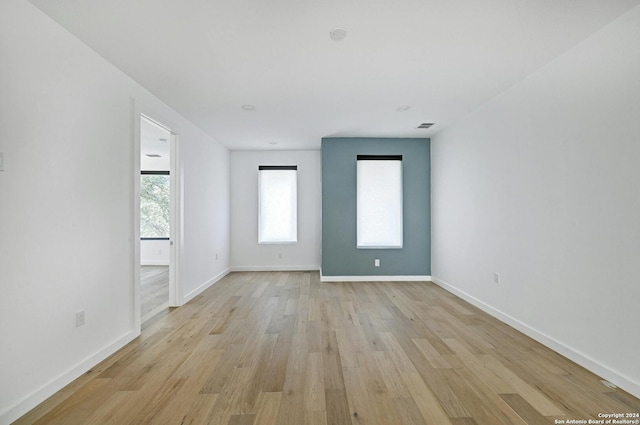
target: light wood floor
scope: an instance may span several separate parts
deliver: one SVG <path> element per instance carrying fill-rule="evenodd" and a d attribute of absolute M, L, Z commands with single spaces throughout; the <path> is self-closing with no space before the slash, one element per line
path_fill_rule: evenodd
<path fill-rule="evenodd" d="M 143 323 L 162 311 L 168 308 L 169 304 L 169 266 L 140 266 L 140 283 L 141 289 L 140 293 L 141 301 L 141 319 Z"/>
<path fill-rule="evenodd" d="M 320 283 L 318 272 L 257 273 L 233 273 L 186 305 L 158 315 L 145 324 L 143 335 L 16 422 L 16 424 L 91 424 L 358 425 L 428 424 L 449 425 L 553 424 L 555 419 L 597 419 L 597 413 L 640 412 L 640 401 L 621 390 L 607 389 L 598 377 L 428 282 Z"/>

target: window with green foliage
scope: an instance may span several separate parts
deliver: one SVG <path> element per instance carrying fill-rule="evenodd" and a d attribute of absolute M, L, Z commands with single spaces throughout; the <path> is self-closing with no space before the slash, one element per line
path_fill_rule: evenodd
<path fill-rule="evenodd" d="M 141 239 L 168 239 L 170 227 L 170 179 L 169 172 L 153 171 L 142 171 L 140 189 L 141 197 L 140 224 L 140 231 Z"/>

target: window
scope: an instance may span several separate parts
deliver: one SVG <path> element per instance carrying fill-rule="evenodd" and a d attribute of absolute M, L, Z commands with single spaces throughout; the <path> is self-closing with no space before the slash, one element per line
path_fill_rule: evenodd
<path fill-rule="evenodd" d="M 297 166 L 259 166 L 259 231 L 258 242 L 262 244 L 277 243 L 297 243 Z"/>
<path fill-rule="evenodd" d="M 403 245 L 403 203 L 402 180 L 402 156 L 387 156 L 357 155 L 357 249 L 400 249 Z"/>
<path fill-rule="evenodd" d="M 169 239 L 170 219 L 170 177 L 168 171 L 141 171 L 140 193 L 141 197 L 140 222 L 140 233 L 141 239 Z"/>

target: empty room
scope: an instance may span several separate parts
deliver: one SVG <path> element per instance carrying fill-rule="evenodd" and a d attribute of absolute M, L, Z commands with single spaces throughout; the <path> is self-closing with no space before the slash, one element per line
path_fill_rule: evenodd
<path fill-rule="evenodd" d="M 449 425 L 640 424 L 640 0 L 333 1 L 197 1 L 1 0 L 0 13 L 0 424 Z"/>

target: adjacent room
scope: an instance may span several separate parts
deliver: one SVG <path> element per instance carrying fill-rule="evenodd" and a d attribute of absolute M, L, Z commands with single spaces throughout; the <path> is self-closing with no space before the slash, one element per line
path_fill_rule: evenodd
<path fill-rule="evenodd" d="M 169 307 L 171 256 L 171 229 L 172 219 L 171 172 L 171 133 L 161 125 L 143 116 L 140 121 L 140 249 L 140 288 L 141 322 L 143 323 Z"/>
<path fill-rule="evenodd" d="M 640 0 L 476 1 L 442 2 L 427 0 L 328 2 L 195 1 L 3 0 L 0 6 L 0 330 L 0 425 L 53 424 L 378 425 L 640 424 L 640 261 Z"/>

